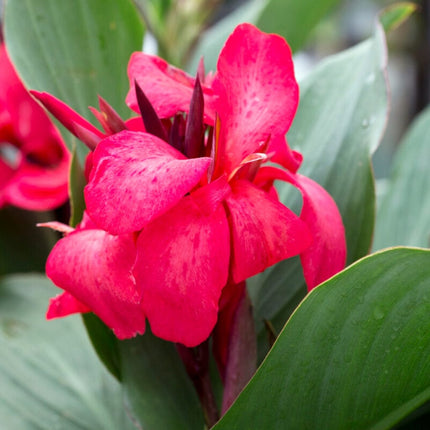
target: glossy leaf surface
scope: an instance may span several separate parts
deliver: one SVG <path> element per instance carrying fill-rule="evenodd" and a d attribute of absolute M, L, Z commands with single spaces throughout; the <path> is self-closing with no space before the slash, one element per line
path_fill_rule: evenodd
<path fill-rule="evenodd" d="M 1 426 L 6 429 L 29 429 L 100 430 L 135 429 L 128 417 L 122 402 L 122 391 L 120 385 L 103 367 L 92 348 L 78 315 L 54 321 L 45 321 L 45 313 L 48 301 L 58 290 L 43 275 L 17 275 L 3 278 L 0 283 L 0 386 L 0 406 Z"/>
<path fill-rule="evenodd" d="M 215 429 L 277 429 L 281 428 L 302 429 L 340 430 L 367 429 L 389 429 L 413 411 L 430 400 L 430 319 L 430 250 L 397 248 L 366 257 L 313 290 L 295 311 L 257 373 Z"/>
<path fill-rule="evenodd" d="M 428 108 L 414 121 L 403 140 L 395 157 L 391 175 L 384 194 L 380 201 L 380 205 L 377 215 L 373 248 L 378 249 L 397 245 L 430 247 L 430 178 L 429 171 L 430 149 L 430 108 Z"/>

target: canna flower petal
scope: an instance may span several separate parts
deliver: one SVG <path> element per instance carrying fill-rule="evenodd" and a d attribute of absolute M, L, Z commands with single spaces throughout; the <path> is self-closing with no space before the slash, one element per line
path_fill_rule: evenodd
<path fill-rule="evenodd" d="M 40 92 L 33 90 L 29 92 L 46 107 L 45 108 L 61 122 L 63 126 L 67 128 L 71 133 L 80 139 L 79 127 L 102 139 L 105 135 L 88 121 L 63 102 L 50 94 L 45 92 Z"/>
<path fill-rule="evenodd" d="M 285 137 L 280 135 L 270 139 L 268 148 L 267 152 L 270 157 L 270 161 L 279 164 L 294 173 L 298 170 L 302 162 L 303 158 L 302 154 L 298 152 L 291 149 L 288 144 Z"/>
<path fill-rule="evenodd" d="M 217 321 L 218 304 L 222 289 L 227 281 L 230 256 L 229 252 L 230 236 L 225 212 L 221 202 L 225 194 L 229 189 L 225 182 L 217 181 L 184 198 L 175 207 L 146 226 L 139 236 L 137 243 L 137 258 L 134 270 L 137 286 L 142 292 L 142 304 L 154 334 L 166 340 L 181 343 L 189 347 L 196 346 L 208 338 Z"/>
<path fill-rule="evenodd" d="M 58 164 L 53 167 L 38 166 L 30 161 L 24 159 L 13 177 L 3 191 L 3 197 L 9 204 L 30 210 L 44 210 L 56 208 L 67 200 L 68 196 L 67 178 L 70 160 L 67 153 Z"/>
<path fill-rule="evenodd" d="M 278 179 L 291 183 L 301 191 L 303 198 L 303 205 L 300 217 L 308 226 L 314 239 L 310 247 L 301 253 L 301 262 L 303 267 L 304 275 L 309 290 L 323 282 L 344 268 L 346 261 L 346 243 L 344 227 L 341 216 L 335 202 L 328 192 L 317 183 L 309 178 L 299 174 L 295 174 L 272 167 L 264 167 L 260 171 L 256 180 L 262 182 L 266 181 L 271 182 Z"/>
<path fill-rule="evenodd" d="M 77 313 L 86 313 L 92 311 L 89 307 L 85 305 L 78 300 L 71 294 L 67 292 L 65 292 L 51 299 L 50 300 L 48 310 L 46 316 L 47 320 L 66 316 Z"/>
<path fill-rule="evenodd" d="M 225 169 L 229 174 L 247 155 L 258 151 L 258 146 L 266 141 L 269 137 L 273 139 L 285 135 L 292 121 L 297 108 L 299 90 L 295 79 L 291 51 L 284 39 L 276 35 L 263 33 L 250 24 L 242 24 L 237 27 L 227 41 L 220 55 L 217 66 L 217 72 L 213 84 L 214 93 L 219 96 L 216 100 L 216 108 L 221 124 L 221 143 L 223 147 Z"/>
<path fill-rule="evenodd" d="M 107 138 L 100 142 L 93 154 L 92 161 L 93 166 L 91 171 L 89 184 L 85 187 L 85 198 L 89 214 L 99 227 L 113 234 L 121 234 L 140 230 L 149 222 L 178 203 L 184 195 L 192 189 L 200 180 L 207 170 L 210 163 L 210 158 L 186 159 L 182 154 L 160 139 L 145 133 L 123 131 Z"/>
<path fill-rule="evenodd" d="M 46 266 L 47 276 L 59 287 L 63 289 L 89 310 L 90 309 L 102 319 L 106 325 L 113 329 L 116 336 L 121 339 L 133 337 L 137 334 L 143 334 L 145 330 L 145 316 L 140 303 L 141 295 L 137 292 L 134 279 L 131 270 L 135 260 L 136 251 L 132 235 L 113 236 L 101 230 L 89 229 L 87 230 L 77 230 L 62 239 L 55 245 L 48 258 Z M 73 310 L 70 297 L 66 296 L 51 303 L 48 312 L 49 318 L 65 315 Z"/>
<path fill-rule="evenodd" d="M 26 90 L 15 71 L 9 59 L 3 43 L 0 47 L 0 206 L 9 204 L 30 210 L 46 210 L 55 208 L 64 203 L 68 196 L 68 172 L 70 161 L 70 155 L 57 130 L 45 112 Z"/>
<path fill-rule="evenodd" d="M 264 270 L 268 267 L 284 259 L 300 254 L 310 245 L 312 240 L 310 232 L 306 224 L 290 210 L 266 193 L 247 181 L 241 180 L 232 184 L 232 192 L 226 199 L 232 236 L 232 274 L 234 282 L 238 283 Z"/>
<path fill-rule="evenodd" d="M 130 82 L 130 89 L 125 101 L 129 107 L 139 114 L 139 109 L 135 91 L 135 80 L 151 103 L 160 118 L 168 118 L 173 116 L 179 112 L 188 112 L 195 82 L 196 80 L 181 70 L 169 64 L 164 59 L 139 52 L 134 52 L 131 57 L 128 68 L 128 74 Z M 205 119 L 208 124 L 213 124 L 215 116 L 214 103 L 211 87 L 206 86 L 202 81 L 202 85 L 205 101 Z"/>

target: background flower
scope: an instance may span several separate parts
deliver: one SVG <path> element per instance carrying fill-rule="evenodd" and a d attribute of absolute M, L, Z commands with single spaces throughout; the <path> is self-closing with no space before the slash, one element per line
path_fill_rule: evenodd
<path fill-rule="evenodd" d="M 45 210 L 54 208 L 65 202 L 68 196 L 68 171 L 70 159 L 70 155 L 61 138 L 59 133 L 44 111 L 30 95 L 24 87 L 10 62 L 4 43 L 0 47 L 0 207 L 9 204 L 29 210 Z"/>

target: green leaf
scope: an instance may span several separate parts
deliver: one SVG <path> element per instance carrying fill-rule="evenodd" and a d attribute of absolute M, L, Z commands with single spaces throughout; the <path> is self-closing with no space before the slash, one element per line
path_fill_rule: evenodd
<path fill-rule="evenodd" d="M 37 271 L 43 272 L 46 260 L 50 250 L 54 244 L 57 236 L 53 231 L 43 228 L 38 228 L 35 224 L 54 220 L 54 215 L 50 212 L 36 212 L 28 211 L 12 207 L 8 207 L 0 210 L 0 275 L 11 273 Z"/>
<path fill-rule="evenodd" d="M 121 372 L 120 359 L 119 342 L 117 338 L 109 327 L 107 327 L 94 313 L 86 313 L 81 315 L 84 323 L 93 346 L 100 359 L 106 367 L 112 374 L 116 378 L 121 382 Z"/>
<path fill-rule="evenodd" d="M 381 11 L 379 19 L 384 29 L 387 33 L 396 29 L 406 20 L 418 9 L 418 5 L 414 3 L 408 2 L 398 2 L 387 7 Z"/>
<path fill-rule="evenodd" d="M 197 395 L 173 343 L 167 342 L 153 336 L 148 329 L 145 334 L 134 339 L 120 342 L 122 380 L 126 397 L 130 405 L 130 409 L 144 429 L 183 430 L 203 429 L 204 425 L 203 416 Z"/>
<path fill-rule="evenodd" d="M 320 21 L 340 0 L 303 0 L 299 1 L 295 0 L 269 0 L 257 21 L 257 25 L 264 31 L 279 34 L 287 40 L 293 52 L 297 51 L 303 46 L 311 32 Z"/>
<path fill-rule="evenodd" d="M 124 101 L 128 89 L 127 66 L 130 55 L 133 51 L 141 50 L 143 37 L 142 25 L 131 0 L 8 0 L 6 4 L 5 17 L 5 37 L 10 56 L 22 78 L 29 88 L 49 92 L 64 101 L 84 117 L 94 121 L 87 106 L 98 106 L 97 94 L 101 94 L 121 115 L 130 116 Z M 78 142 L 77 148 L 81 163 L 87 150 L 85 146 Z M 71 150 L 73 140 L 71 134 L 65 130 L 63 134 Z"/>
<path fill-rule="evenodd" d="M 427 108 L 412 124 L 399 148 L 394 160 L 392 173 L 386 191 L 382 197 L 377 215 L 377 220 L 375 230 L 374 249 L 380 249 L 386 247 L 397 245 L 430 247 L 430 225 L 429 221 L 430 203 L 429 163 L 430 157 L 430 108 Z"/>
<path fill-rule="evenodd" d="M 128 417 L 122 402 L 121 387 L 111 375 L 105 370 L 92 349 L 78 315 L 47 322 L 44 316 L 49 299 L 60 291 L 41 275 L 21 275 L 2 278 L 0 282 L 0 405 L 1 428 L 27 430 L 33 429 L 50 430 L 58 428 L 65 430 L 130 430 L 135 428 Z"/>
<path fill-rule="evenodd" d="M 76 148 L 75 144 L 72 153 L 72 159 L 70 167 L 69 178 L 69 190 L 71 214 L 69 224 L 74 227 L 81 222 L 85 208 L 85 203 L 83 191 L 86 184 L 86 180 L 84 175 L 84 171 L 78 159 Z"/>
<path fill-rule="evenodd" d="M 312 291 L 292 315 L 268 356 L 254 377 L 224 417 L 213 429 L 297 429 L 344 430 L 364 429 L 381 430 L 390 428 L 430 399 L 430 303 L 430 250 L 399 248 L 372 255 L 359 261 Z"/>
<path fill-rule="evenodd" d="M 298 111 L 287 137 L 289 144 L 303 154 L 304 160 L 299 172 L 310 177 L 323 186 L 334 198 L 342 215 L 346 233 L 349 264 L 368 253 L 371 243 L 374 223 L 375 201 L 374 182 L 370 158 L 382 138 L 387 116 L 386 62 L 385 37 L 379 25 L 374 36 L 353 48 L 324 60 L 300 85 L 301 96 Z M 306 291 L 299 259 L 285 261 L 259 275 L 249 283 L 251 297 L 254 304 L 257 323 L 260 328 L 260 352 L 264 343 L 263 320 L 272 320 L 277 330 L 281 328 L 299 300 L 303 297 Z M 277 183 L 280 200 L 287 206 L 299 213 L 301 200 L 297 191 L 288 184 Z"/>

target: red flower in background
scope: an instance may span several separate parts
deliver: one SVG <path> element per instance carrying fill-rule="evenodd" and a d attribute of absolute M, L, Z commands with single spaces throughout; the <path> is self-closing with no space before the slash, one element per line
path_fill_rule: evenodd
<path fill-rule="evenodd" d="M 54 208 L 65 202 L 68 197 L 68 172 L 70 156 L 58 132 L 43 109 L 33 99 L 24 87 L 17 75 L 9 59 L 3 43 L 0 47 L 0 207 L 10 204 L 27 210 L 46 210 Z"/>
<path fill-rule="evenodd" d="M 66 292 L 51 301 L 48 317 L 62 316 L 91 309 L 122 339 L 144 332 L 146 318 L 156 336 L 188 346 L 195 346 L 207 339 L 217 322 L 221 295 L 224 289 L 223 308 L 235 286 L 283 259 L 300 254 L 307 284 L 312 288 L 344 267 L 346 250 L 343 225 L 334 201 L 317 183 L 296 173 L 303 157 L 288 147 L 285 136 L 297 109 L 298 95 L 290 49 L 281 37 L 263 33 L 251 25 L 244 24 L 236 28 L 220 54 L 216 73 L 205 77 L 202 69 L 197 80 L 157 58 L 140 53 L 133 54 L 129 66 L 131 88 L 126 100 L 130 107 L 141 114 L 143 121 L 121 123 L 111 111 L 107 115 L 118 127 L 104 123 L 105 134 L 100 132 L 60 102 L 47 94 L 34 93 L 69 129 L 94 149 L 90 159 L 89 182 L 85 189 L 87 212 L 83 223 L 55 245 L 47 264 L 47 275 Z M 302 215 L 298 216 L 278 201 L 273 185 L 276 179 L 290 182 L 303 193 Z M 268 160 L 280 164 L 279 168 L 262 166 Z"/>

